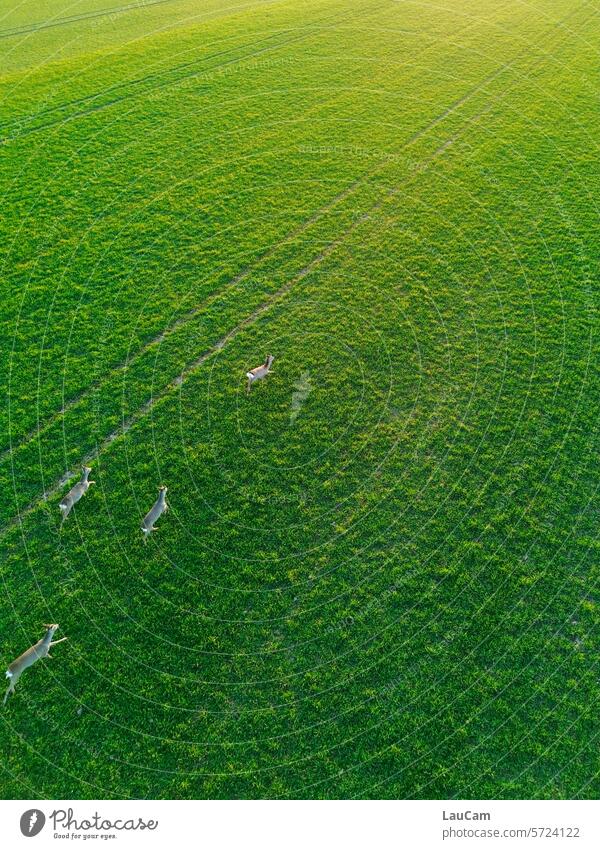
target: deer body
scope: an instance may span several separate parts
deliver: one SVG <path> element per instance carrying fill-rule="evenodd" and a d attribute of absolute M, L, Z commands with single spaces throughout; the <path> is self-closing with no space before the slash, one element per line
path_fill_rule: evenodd
<path fill-rule="evenodd" d="M 159 496 L 148 513 L 147 513 L 142 522 L 141 529 L 144 535 L 144 541 L 146 541 L 150 533 L 157 529 L 153 526 L 160 516 L 170 508 L 166 500 L 167 487 L 162 485 L 159 489 Z"/>
<path fill-rule="evenodd" d="M 54 642 L 52 639 L 59 626 L 58 624 L 46 625 L 47 631 L 43 638 L 36 643 L 22 654 L 10 664 L 6 672 L 6 676 L 9 680 L 9 685 L 4 697 L 3 704 L 5 704 L 10 693 L 14 691 L 16 685 L 23 671 L 31 666 L 38 660 L 47 657 L 51 657 L 48 650 L 53 646 L 67 639 L 67 636 Z"/>
<path fill-rule="evenodd" d="M 62 522 L 64 522 L 73 507 L 83 496 L 87 492 L 89 487 L 96 482 L 89 480 L 89 475 L 92 470 L 88 467 L 83 467 L 82 479 L 75 485 L 71 489 L 64 497 L 61 501 L 59 505 L 62 515 Z"/>
<path fill-rule="evenodd" d="M 252 369 L 246 373 L 248 379 L 247 388 L 247 392 L 249 392 L 253 383 L 257 380 L 262 379 L 270 373 L 272 364 L 274 360 L 274 356 L 268 355 L 265 360 L 265 362 L 261 365 Z"/>

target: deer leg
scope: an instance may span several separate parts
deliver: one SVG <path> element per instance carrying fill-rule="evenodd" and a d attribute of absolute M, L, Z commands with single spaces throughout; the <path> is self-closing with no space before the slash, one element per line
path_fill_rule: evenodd
<path fill-rule="evenodd" d="M 50 642 L 50 646 L 53 646 L 62 642 L 69 639 L 67 638 L 69 637 L 64 637 L 58 640 Z"/>
<path fill-rule="evenodd" d="M 3 704 L 6 704 L 7 699 L 9 694 L 14 691 L 14 681 L 11 680 L 7 689 L 4 697 Z"/>
<path fill-rule="evenodd" d="M 68 507 L 62 508 L 61 506 L 62 519 L 60 527 L 61 529 L 63 525 L 70 512 L 70 508 Z"/>

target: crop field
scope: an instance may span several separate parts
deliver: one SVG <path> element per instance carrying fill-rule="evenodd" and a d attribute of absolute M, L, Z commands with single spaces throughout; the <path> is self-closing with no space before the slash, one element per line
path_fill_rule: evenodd
<path fill-rule="evenodd" d="M 1 798 L 597 798 L 600 793 L 599 294 L 598 3 L 582 0 L 38 0 L 4 0 L 0 6 L 0 545 L 0 663 L 3 669 L 56 622 L 68 640 L 26 672 L 0 712 Z M 60 528 L 59 503 L 87 463 L 93 485 Z M 139 528 L 164 483 L 170 507 L 145 545 Z M 273 373 L 246 392 L 246 372 L 271 353 Z"/>

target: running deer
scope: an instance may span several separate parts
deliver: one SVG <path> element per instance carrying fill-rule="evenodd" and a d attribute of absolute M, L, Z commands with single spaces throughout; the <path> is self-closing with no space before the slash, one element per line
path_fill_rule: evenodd
<path fill-rule="evenodd" d="M 167 487 L 162 484 L 159 488 L 159 496 L 148 513 L 147 513 L 142 522 L 141 529 L 144 535 L 144 542 L 146 542 L 148 537 L 151 532 L 156 530 L 154 524 L 162 514 L 168 510 L 169 506 L 166 500 Z"/>
<path fill-rule="evenodd" d="M 273 356 L 267 355 L 264 364 L 263 364 L 248 371 L 246 375 L 248 379 L 247 388 L 247 392 L 250 392 L 252 384 L 257 380 L 265 378 L 267 374 L 271 373 L 271 366 L 274 360 Z"/>
<path fill-rule="evenodd" d="M 23 671 L 31 666 L 38 660 L 47 657 L 52 658 L 48 651 L 51 647 L 68 639 L 67 637 L 54 641 L 52 639 L 59 626 L 58 624 L 43 625 L 47 630 L 43 638 L 36 643 L 22 654 L 10 664 L 6 672 L 6 676 L 10 681 L 9 685 L 4 697 L 3 704 L 5 704 L 10 693 L 14 692 L 15 687 Z"/>
<path fill-rule="evenodd" d="M 91 485 L 96 482 L 88 479 L 91 471 L 90 467 L 84 466 L 82 472 L 82 479 L 75 485 L 71 489 L 64 497 L 61 501 L 59 505 L 62 515 L 61 527 L 75 504 L 79 501 L 88 490 Z"/>

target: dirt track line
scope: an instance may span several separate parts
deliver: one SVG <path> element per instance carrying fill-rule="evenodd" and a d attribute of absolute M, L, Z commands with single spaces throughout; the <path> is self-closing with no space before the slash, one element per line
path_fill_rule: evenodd
<path fill-rule="evenodd" d="M 178 377 L 171 381 L 134 413 L 123 421 L 122 425 L 102 440 L 96 448 L 86 454 L 80 462 L 84 464 L 92 462 L 119 437 L 125 434 L 143 417 L 181 385 L 188 376 L 199 368 L 212 356 L 224 348 L 227 343 L 245 328 L 252 325 L 266 312 L 285 297 L 297 283 L 305 277 L 337 249 L 347 237 L 376 212 L 417 174 L 422 173 L 467 130 L 480 121 L 482 117 L 510 94 L 510 87 L 494 98 L 474 116 L 468 119 L 454 135 L 442 142 L 430 156 L 416 168 L 409 178 L 389 190 L 366 212 L 361 215 L 274 294 L 201 355 L 184 368 Z M 0 530 L 0 538 L 13 527 L 21 523 L 22 519 L 60 491 L 65 484 L 76 476 L 77 472 L 70 470 L 57 483 L 20 511 Z M 466 101 L 471 96 L 467 93 L 457 100 L 426 127 L 411 136 L 404 146 L 409 145 Z M 528 51 L 524 50 L 479 83 L 472 92 L 479 90 L 488 82 L 499 75 Z M 385 165 L 380 163 L 370 174 L 359 179 L 337 197 L 350 194 L 354 185 L 367 179 Z M 543 55 L 532 64 L 531 70 L 545 60 Z M 586 2 L 579 8 L 585 8 Z"/>
<path fill-rule="evenodd" d="M 177 0 L 140 0 L 120 7 L 106 8 L 92 11 L 78 15 L 64 17 L 46 21 L 40 21 L 27 25 L 21 27 L 9 28 L 0 31 L 0 39 L 9 38 L 36 32 L 43 30 L 62 26 L 86 20 L 96 19 L 100 17 L 120 14 L 128 11 L 144 9 L 144 8 L 174 2 Z"/>
<path fill-rule="evenodd" d="M 348 197 L 361 185 L 370 179 L 388 164 L 387 157 L 372 169 L 363 174 L 316 211 L 305 221 L 260 255 L 249 265 L 216 292 L 147 342 L 132 356 L 109 371 L 105 376 L 91 384 L 89 388 L 66 402 L 59 410 L 48 417 L 41 426 L 38 420 L 38 425 L 13 444 L 10 440 L 7 448 L 0 450 L 0 463 L 6 460 L 13 452 L 25 446 L 53 426 L 62 416 L 95 391 L 104 386 L 115 376 L 141 357 L 150 349 L 161 342 L 174 331 L 192 320 L 216 298 L 227 292 L 248 276 L 260 263 L 274 255 L 279 249 L 306 230 L 333 208 Z M 505 70 L 511 62 L 507 62 L 497 70 L 492 72 L 448 107 L 423 128 L 417 131 L 402 144 L 399 151 L 416 140 L 465 102 L 482 87 Z M 368 8 L 369 12 L 377 11 L 387 4 Z M 362 7 L 360 12 L 351 21 L 362 17 L 366 7 Z M 459 28 L 458 33 L 471 29 L 471 24 Z M 252 54 L 243 58 L 251 58 Z"/>
<path fill-rule="evenodd" d="M 248 43 L 216 52 L 195 60 L 177 65 L 162 72 L 158 71 L 121 83 L 109 86 L 91 95 L 65 102 L 38 112 L 16 117 L 0 125 L 2 132 L 7 134 L 2 141 L 11 141 L 84 117 L 126 101 L 145 95 L 151 96 L 156 92 L 232 65 L 278 49 L 297 42 L 328 29 L 332 29 L 389 7 L 387 2 L 373 7 L 363 7 L 352 17 L 327 16 L 313 23 L 300 34 L 281 41 L 273 45 L 240 57 L 236 57 L 213 66 L 197 68 L 199 64 L 237 50 L 253 47 L 285 34 L 296 33 L 300 27 L 283 29 L 264 37 Z M 24 125 L 44 116 L 98 99 L 109 93 L 130 86 L 139 86 L 153 79 L 165 80 L 152 87 L 134 91 L 115 98 L 109 101 L 39 125 L 23 129 L 19 133 L 10 134 L 10 129 Z M 163 79 L 168 75 L 192 67 L 197 69 L 174 79 Z"/>
<path fill-rule="evenodd" d="M 181 63 L 161 71 L 157 71 L 123 82 L 112 84 L 89 95 L 60 103 L 33 113 L 16 116 L 0 124 L 0 129 L 8 131 L 13 127 L 33 122 L 35 120 L 69 108 L 79 106 L 98 99 L 110 93 L 130 87 L 139 86 L 147 81 L 164 79 L 168 75 L 184 69 L 196 66 L 207 61 L 237 50 L 250 47 L 276 37 L 288 30 L 283 30 L 252 42 L 232 47 L 212 53 L 192 61 Z M 129 98 L 137 97 L 140 93 L 136 91 L 113 100 L 102 106 L 108 106 Z M 54 126 L 61 123 L 62 119 L 40 125 L 39 129 Z M 78 112 L 77 117 L 92 113 L 97 107 L 92 109 Z M 151 94 L 159 85 L 154 88 L 144 89 L 142 92 Z M 181 76 L 176 82 L 186 80 L 188 76 Z M 218 69 L 222 65 L 216 65 L 211 69 Z M 11 139 L 19 138 L 19 135 L 13 135 Z M 36 126 L 28 132 L 37 131 Z M 255 54 L 249 54 L 248 58 Z"/>
<path fill-rule="evenodd" d="M 82 458 L 81 463 L 85 465 L 92 462 L 118 438 L 127 433 L 133 425 L 143 418 L 159 403 L 169 397 L 172 392 L 182 385 L 186 378 L 200 367 L 211 357 L 223 349 L 230 340 L 234 338 L 244 329 L 252 325 L 265 313 L 282 299 L 299 281 L 303 279 L 339 247 L 343 240 L 380 207 L 391 194 L 399 191 L 396 187 L 374 205 L 368 212 L 363 214 L 297 273 L 283 286 L 262 304 L 181 371 L 179 375 L 162 388 L 159 393 L 152 395 L 146 403 L 130 416 L 123 420 L 122 424 L 107 436 L 91 451 Z M 57 483 L 45 491 L 43 495 L 29 504 L 14 518 L 0 530 L 0 535 L 21 522 L 24 517 L 61 490 L 64 485 L 77 475 L 75 471 L 68 471 Z"/>
<path fill-rule="evenodd" d="M 113 368 L 101 378 L 91 383 L 87 389 L 63 403 L 60 409 L 48 416 L 42 424 L 38 420 L 38 424 L 14 443 L 9 441 L 9 445 L 0 451 L 0 463 L 4 462 L 13 452 L 25 447 L 37 437 L 46 432 L 69 411 L 91 394 L 104 386 L 118 374 L 125 371 L 131 364 L 141 358 L 146 352 L 162 342 L 169 335 L 192 320 L 212 303 L 242 281 L 265 260 L 274 255 L 278 250 L 303 232 L 353 191 L 368 174 L 363 175 L 321 207 L 306 220 L 265 251 L 217 291 L 209 296 L 186 314 L 178 318 L 168 327 L 142 345 L 133 355 Z M 377 11 L 383 6 L 369 7 L 369 12 Z M 351 20 L 362 17 L 360 13 Z M 252 54 L 243 58 L 249 58 L 257 54 Z"/>
<path fill-rule="evenodd" d="M 15 451 L 25 446 L 50 428 L 67 412 L 93 393 L 104 386 L 118 374 L 123 372 L 133 363 L 173 333 L 190 322 L 212 303 L 233 289 L 259 267 L 261 263 L 271 258 L 280 249 L 299 236 L 333 209 L 353 194 L 361 186 L 369 181 L 389 164 L 387 157 L 338 193 L 303 222 L 266 250 L 222 287 L 184 315 L 175 320 L 171 325 L 152 338 L 136 351 L 134 355 L 114 368 L 99 381 L 95 382 L 86 390 L 63 404 L 62 408 L 48 418 L 41 427 L 37 426 L 17 442 L 0 451 L 0 462 L 4 461 Z M 514 58 L 491 73 L 405 141 L 395 155 L 417 141 L 476 94 L 486 85 L 507 70 L 518 58 Z"/>
<path fill-rule="evenodd" d="M 252 325 L 273 307 L 279 304 L 292 289 L 335 251 L 351 233 L 368 220 L 389 200 L 397 194 L 417 174 L 421 174 L 441 155 L 453 144 L 455 140 L 490 109 L 495 104 L 490 104 L 476 116 L 465 123 L 455 135 L 441 143 L 431 155 L 404 181 L 390 189 L 366 212 L 362 214 L 286 283 L 262 304 L 181 371 L 181 373 L 154 395 L 134 413 L 123 420 L 122 424 L 103 439 L 95 448 L 84 455 L 78 466 L 92 463 L 117 439 L 127 433 L 132 427 L 181 386 L 187 378 L 224 347 L 243 330 Z M 0 530 L 0 538 L 12 528 L 20 524 L 25 517 L 61 491 L 64 485 L 77 476 L 77 471 L 70 470 L 53 486 L 45 490 L 44 494 L 31 502 L 5 525 Z"/>

